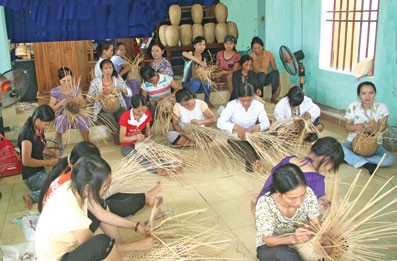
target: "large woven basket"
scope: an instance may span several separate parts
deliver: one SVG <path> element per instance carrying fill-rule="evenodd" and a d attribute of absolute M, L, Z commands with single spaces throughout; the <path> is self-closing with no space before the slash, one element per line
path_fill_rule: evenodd
<path fill-rule="evenodd" d="M 203 17 L 203 8 L 201 4 L 194 4 L 192 7 L 191 11 L 192 19 L 195 24 L 201 24 Z"/>
<path fill-rule="evenodd" d="M 215 23 L 209 22 L 211 23 L 208 23 L 204 24 L 204 38 L 205 38 L 207 43 L 214 43 L 215 41 Z"/>
<path fill-rule="evenodd" d="M 108 95 L 104 95 L 102 96 L 100 101 L 102 106 L 102 109 L 107 112 L 112 113 L 116 112 L 120 107 L 120 104 L 119 97 L 115 95 L 110 94 Z"/>
<path fill-rule="evenodd" d="M 377 140 L 376 136 L 370 134 L 364 133 L 358 133 L 352 142 L 352 148 L 355 153 L 361 156 L 365 157 L 369 157 L 373 155 L 376 151 L 378 147 Z"/>
<path fill-rule="evenodd" d="M 170 21 L 172 25 L 179 25 L 181 18 L 181 7 L 178 5 L 174 4 L 169 7 L 169 15 Z"/>

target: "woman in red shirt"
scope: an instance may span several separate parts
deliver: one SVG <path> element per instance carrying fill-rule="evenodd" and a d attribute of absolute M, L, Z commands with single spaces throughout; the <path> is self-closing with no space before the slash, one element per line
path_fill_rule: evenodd
<path fill-rule="evenodd" d="M 120 131 L 119 136 L 120 138 L 121 152 L 124 157 L 128 155 L 132 151 L 135 149 L 135 143 L 142 141 L 146 138 L 150 137 L 150 123 L 152 120 L 152 116 L 150 112 L 147 107 L 147 102 L 146 98 L 142 95 L 138 94 L 138 95 L 133 96 L 131 102 L 132 108 L 122 114 L 119 121 L 120 127 Z M 144 134 L 141 133 L 144 131 Z"/>

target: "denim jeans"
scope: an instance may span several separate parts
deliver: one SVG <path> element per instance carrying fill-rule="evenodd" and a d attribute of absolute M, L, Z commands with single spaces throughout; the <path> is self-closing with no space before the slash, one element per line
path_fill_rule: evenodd
<path fill-rule="evenodd" d="M 351 165 L 356 168 L 360 168 L 361 167 L 367 163 L 375 164 L 377 165 L 380 161 L 384 154 L 386 153 L 386 156 L 380 166 L 383 167 L 391 166 L 393 165 L 395 161 L 395 157 L 391 154 L 385 149 L 384 149 L 382 145 L 378 145 L 378 147 L 374 155 L 371 156 L 366 158 L 359 155 L 353 152 L 352 147 L 352 142 L 347 141 L 341 144 L 345 155 L 344 160 L 350 165 Z"/>
<path fill-rule="evenodd" d="M 27 187 L 31 190 L 29 193 L 29 194 L 35 204 L 38 201 L 39 195 L 43 185 L 48 175 L 45 171 L 40 171 L 29 178 L 24 180 L 25 183 Z"/>
<path fill-rule="evenodd" d="M 183 84 L 184 89 L 185 88 L 189 88 L 193 94 L 200 93 L 204 93 L 205 98 L 204 99 L 205 102 L 209 102 L 210 95 L 211 91 L 211 87 L 209 83 L 210 82 L 203 82 L 199 79 L 193 79 L 189 82 L 187 82 Z"/>

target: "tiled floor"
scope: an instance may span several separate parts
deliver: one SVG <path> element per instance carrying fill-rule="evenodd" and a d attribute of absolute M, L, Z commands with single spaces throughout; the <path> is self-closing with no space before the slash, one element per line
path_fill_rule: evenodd
<path fill-rule="evenodd" d="M 228 171 L 214 166 L 201 171 L 186 169 L 182 172 L 188 183 L 182 186 L 164 177 L 154 176 L 148 173 L 148 177 L 152 180 L 163 180 L 163 190 L 158 194 L 165 197 L 164 206 L 172 206 L 180 213 L 186 211 L 202 208 L 208 209 L 205 215 L 214 216 L 219 222 L 219 227 L 231 241 L 227 248 L 218 258 L 231 257 L 246 260 L 255 260 L 255 235 L 254 218 L 250 211 L 250 199 L 259 191 L 263 184 L 261 180 L 249 175 L 243 171 L 243 167 L 235 164 Z M 14 225 L 10 221 L 21 214 L 25 209 L 21 196 L 28 191 L 20 175 L 0 179 L 0 190 L 2 194 L 0 201 L 0 245 L 26 242 L 20 225 Z M 343 163 L 338 174 L 340 178 L 340 196 L 344 195 L 349 185 L 359 171 Z M 118 148 L 112 145 L 100 146 L 103 157 L 113 166 L 122 158 Z M 22 114 L 16 115 L 12 109 L 8 108 L 4 111 L 5 125 L 10 126 L 20 126 L 28 115 Z M 395 165 L 393 168 L 384 168 L 380 170 L 371 187 L 371 191 L 381 186 L 386 179 L 397 173 L 397 169 Z M 324 136 L 331 135 L 341 141 L 345 139 L 346 133 L 340 128 L 335 125 L 326 122 Z M 151 209 L 146 208 L 130 219 L 140 221 L 147 220 Z M 397 260 L 397 255 L 396 249 L 384 250 L 384 260 Z M 125 240 L 132 240 L 137 237 L 134 233 L 124 228 L 121 232 Z M 365 169 L 359 183 L 363 185 L 369 176 Z M 327 178 L 327 192 L 331 193 L 332 189 L 330 185 L 332 178 Z M 15 139 L 18 134 L 11 132 L 6 135 L 11 139 Z M 394 191 L 387 200 L 396 198 L 397 192 Z M 65 155 L 70 150 L 71 144 L 66 148 Z M 391 238 L 388 242 L 395 242 L 396 238 Z M 363 201 L 370 197 L 368 193 Z M 396 204 L 392 206 L 397 211 Z"/>

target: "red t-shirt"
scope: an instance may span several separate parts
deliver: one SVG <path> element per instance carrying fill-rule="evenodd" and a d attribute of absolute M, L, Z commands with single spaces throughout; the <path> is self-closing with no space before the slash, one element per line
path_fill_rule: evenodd
<path fill-rule="evenodd" d="M 216 59 L 220 62 L 220 66 L 222 70 L 227 71 L 233 71 L 234 65 L 234 64 L 239 62 L 241 58 L 241 55 L 237 52 L 235 52 L 231 58 L 227 60 L 224 57 L 224 50 L 217 52 Z"/>
<path fill-rule="evenodd" d="M 145 128 L 147 123 L 150 123 L 152 120 L 152 116 L 149 110 L 146 110 L 145 115 L 144 113 L 138 121 L 134 118 L 133 111 L 133 109 L 130 109 L 122 114 L 119 121 L 119 125 L 122 126 L 126 127 L 126 131 L 125 136 L 130 137 L 137 134 L 141 134 L 142 132 Z M 132 142 L 121 142 L 120 145 L 122 146 L 126 146 L 137 143 L 134 141 Z"/>

